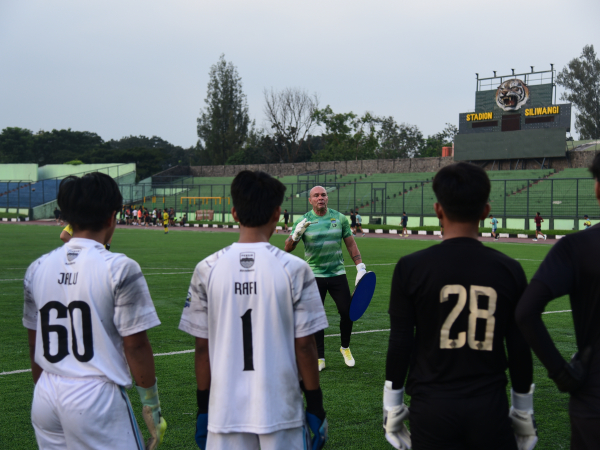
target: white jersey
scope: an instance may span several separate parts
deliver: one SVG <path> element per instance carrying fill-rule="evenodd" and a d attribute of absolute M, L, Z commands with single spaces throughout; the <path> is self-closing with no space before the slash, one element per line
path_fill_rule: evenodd
<path fill-rule="evenodd" d="M 303 425 L 303 403 L 295 352 L 295 338 L 305 337 L 325 328 L 328 324 L 314 276 L 306 262 L 267 243 L 234 244 L 200 261 L 195 268 L 179 328 L 195 337 L 208 339 L 211 373 L 208 430 L 213 433 L 230 433 L 234 432 L 266 434 Z"/>
<path fill-rule="evenodd" d="M 44 371 L 68 377 L 98 377 L 122 386 L 131 386 L 131 377 L 123 348 L 123 337 L 144 331 L 160 324 L 144 277 L 138 264 L 124 255 L 107 251 L 100 243 L 89 239 L 73 238 L 66 244 L 36 260 L 27 270 L 24 281 L 25 296 L 23 323 L 26 328 L 36 330 L 35 361 Z"/>

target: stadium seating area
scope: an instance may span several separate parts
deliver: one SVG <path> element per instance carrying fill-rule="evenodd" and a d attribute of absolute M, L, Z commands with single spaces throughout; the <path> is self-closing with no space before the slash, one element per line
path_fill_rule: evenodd
<path fill-rule="evenodd" d="M 46 180 L 31 183 L 27 182 L 0 182 L 0 208 L 31 208 L 56 199 L 59 185 L 61 180 Z"/>

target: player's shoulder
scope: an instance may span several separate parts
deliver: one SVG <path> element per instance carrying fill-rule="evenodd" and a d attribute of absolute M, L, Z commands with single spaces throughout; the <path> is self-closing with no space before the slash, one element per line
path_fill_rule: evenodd
<path fill-rule="evenodd" d="M 232 248 L 231 244 L 230 246 L 225 247 L 201 260 L 196 266 L 194 270 L 195 274 L 203 276 L 210 274 L 212 270 L 219 262 Z"/>
<path fill-rule="evenodd" d="M 340 220 L 347 219 L 347 216 L 344 214 L 336 210 L 329 208 L 329 212 L 332 218 L 335 218 Z"/>
<path fill-rule="evenodd" d="M 309 268 L 309 267 L 305 260 L 298 257 L 292 254 L 282 250 L 276 247 L 271 244 L 267 244 L 266 248 L 281 265 L 283 267 L 293 272 L 300 269 Z"/>
<path fill-rule="evenodd" d="M 31 263 L 26 271 L 25 279 L 30 280 L 38 269 L 40 267 L 50 258 L 62 250 L 63 246 L 57 248 L 52 251 L 41 256 L 35 260 Z"/>

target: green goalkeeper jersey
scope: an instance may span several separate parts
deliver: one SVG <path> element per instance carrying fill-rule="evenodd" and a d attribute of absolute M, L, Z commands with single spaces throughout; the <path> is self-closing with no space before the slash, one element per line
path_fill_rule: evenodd
<path fill-rule="evenodd" d="M 304 243 L 305 249 L 305 256 L 308 264 L 316 277 L 331 277 L 345 274 L 345 270 L 343 262 L 342 243 L 343 239 L 352 235 L 350 224 L 346 216 L 337 211 L 328 208 L 327 213 L 323 216 L 318 216 L 311 210 L 297 220 L 291 228 L 292 234 L 297 224 L 304 218 L 311 222 L 319 221 L 310 225 L 306 230 L 301 239 Z"/>

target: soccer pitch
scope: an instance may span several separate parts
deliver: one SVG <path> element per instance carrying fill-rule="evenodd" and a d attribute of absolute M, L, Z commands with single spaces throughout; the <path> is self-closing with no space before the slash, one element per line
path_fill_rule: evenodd
<path fill-rule="evenodd" d="M 156 370 L 163 414 L 169 425 L 161 449 L 197 449 L 194 439 L 196 410 L 193 338 L 177 328 L 186 297 L 193 269 L 201 259 L 237 240 L 238 233 L 214 232 L 200 232 L 174 229 L 169 235 L 164 235 L 161 228 L 141 229 L 132 227 L 116 230 L 112 245 L 112 251 L 124 253 L 139 263 L 145 276 L 162 325 L 148 332 L 156 358 Z M 382 401 L 389 323 L 387 312 L 393 268 L 400 257 L 439 243 L 434 240 L 423 241 L 415 239 L 381 239 L 368 237 L 356 239 L 367 269 L 377 273 L 378 283 L 374 298 L 365 315 L 354 324 L 351 348 L 356 361 L 356 367 L 347 368 L 339 351 L 339 317 L 333 301 L 328 296 L 325 305 L 330 325 L 325 334 L 327 368 L 320 374 L 328 420 L 330 439 L 325 449 L 392 449 L 383 436 L 382 423 Z M 26 269 L 33 260 L 62 244 L 59 239 L 60 228 L 55 226 L 17 225 L 2 224 L 0 228 L 0 246 L 3 250 L 0 262 L 0 310 L 4 311 L 0 318 L 0 446 L 4 449 L 37 449 L 29 412 L 34 388 L 30 372 L 16 372 L 30 368 L 26 331 L 22 325 L 23 296 L 22 279 Z M 546 371 L 534 355 L 534 381 L 536 385 L 534 404 L 539 437 L 538 449 L 569 448 L 568 395 L 560 393 L 548 378 Z M 530 280 L 551 246 L 546 243 L 494 243 L 487 244 L 519 260 Z M 567 358 L 576 351 L 571 314 L 567 312 L 555 312 L 543 317 L 563 356 Z M 137 393 L 131 389 L 129 394 L 140 425 L 146 437 L 147 433 L 141 419 L 141 408 Z M 570 310 L 568 298 L 561 298 L 548 305 L 547 312 Z M 283 249 L 285 235 L 273 235 L 271 243 Z M 356 269 L 348 266 L 348 278 L 353 288 Z M 301 243 L 294 254 L 303 257 L 303 247 Z M 349 255 L 345 253 L 346 264 L 351 265 Z"/>

